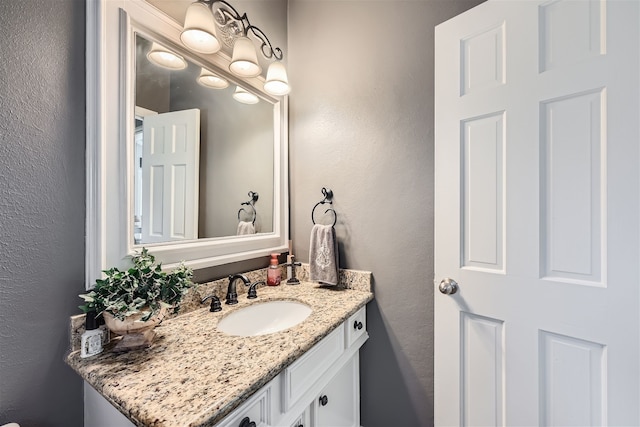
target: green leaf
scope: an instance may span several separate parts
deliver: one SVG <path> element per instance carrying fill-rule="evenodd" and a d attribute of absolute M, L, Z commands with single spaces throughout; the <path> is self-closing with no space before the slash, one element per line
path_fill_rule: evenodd
<path fill-rule="evenodd" d="M 145 321 L 162 307 L 173 308 L 174 313 L 179 309 L 180 301 L 190 287 L 194 286 L 191 280 L 193 276 L 193 271 L 182 263 L 169 273 L 163 271 L 159 262 L 156 266 L 154 256 L 150 254 L 146 248 L 142 248 L 141 252 L 135 254 L 132 258 L 132 267 L 122 271 L 115 267 L 104 271 L 104 278 L 96 280 L 93 291 L 79 296 L 86 302 L 83 306 L 78 306 L 84 311 L 96 311 L 99 315 L 104 311 L 108 311 L 118 318 L 123 319 L 128 315 L 139 312 L 143 307 L 150 307 L 149 313 L 145 312 Z"/>

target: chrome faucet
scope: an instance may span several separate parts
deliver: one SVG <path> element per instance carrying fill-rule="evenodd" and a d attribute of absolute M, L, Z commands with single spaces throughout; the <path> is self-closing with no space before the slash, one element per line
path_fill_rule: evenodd
<path fill-rule="evenodd" d="M 245 276 L 241 274 L 229 275 L 229 281 L 226 299 L 225 303 L 229 305 L 237 304 L 238 303 L 236 287 L 236 280 L 240 279 L 244 282 L 245 286 L 251 285 L 249 279 Z"/>

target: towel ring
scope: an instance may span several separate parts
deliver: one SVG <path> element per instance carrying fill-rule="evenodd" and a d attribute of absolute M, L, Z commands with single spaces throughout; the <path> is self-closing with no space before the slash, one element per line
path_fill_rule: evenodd
<path fill-rule="evenodd" d="M 252 218 L 253 216 L 252 222 L 255 226 L 256 216 L 257 218 L 257 212 L 254 205 L 257 201 L 259 197 L 259 195 L 257 192 L 249 191 L 248 196 L 251 198 L 247 201 L 240 204 L 242 205 L 247 205 L 251 207 L 253 211 Z M 248 214 L 249 212 L 243 208 L 240 208 L 237 214 L 237 217 L 239 221 L 240 219 L 240 212 L 244 212 Z"/>
<path fill-rule="evenodd" d="M 326 204 L 324 203 L 332 204 L 333 193 L 331 189 L 322 188 L 322 193 L 324 197 L 321 201 L 315 204 L 312 210 L 311 214 L 311 218 L 314 225 L 316 224 L 314 217 L 314 213 L 316 208 L 321 204 Z M 334 215 L 334 221 L 332 227 L 336 225 L 337 221 L 337 213 L 333 208 L 329 208 L 323 213 L 327 214 L 330 210 Z"/>

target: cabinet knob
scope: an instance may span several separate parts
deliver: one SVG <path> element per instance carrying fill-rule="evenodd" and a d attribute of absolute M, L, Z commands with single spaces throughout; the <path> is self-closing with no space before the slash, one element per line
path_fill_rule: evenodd
<path fill-rule="evenodd" d="M 256 423 L 252 421 L 251 421 L 249 417 L 244 417 L 241 421 L 239 425 L 239 427 L 256 427 Z"/>
<path fill-rule="evenodd" d="M 321 395 L 319 399 L 319 404 L 320 402 L 321 406 L 326 406 L 328 403 L 328 397 L 325 395 Z"/>
<path fill-rule="evenodd" d="M 361 330 L 363 326 L 362 322 L 356 320 L 354 323 L 354 329 Z"/>

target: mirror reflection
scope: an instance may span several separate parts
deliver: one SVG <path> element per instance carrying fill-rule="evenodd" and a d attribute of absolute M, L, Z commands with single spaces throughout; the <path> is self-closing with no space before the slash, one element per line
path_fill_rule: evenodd
<path fill-rule="evenodd" d="M 159 45 L 138 34 L 136 38 L 135 102 L 134 211 L 134 240 L 136 244 L 144 244 L 273 232 L 274 184 L 274 105 L 262 98 L 254 97 L 251 104 L 237 101 L 238 86 L 232 82 L 227 85 L 216 81 L 216 69 L 204 69 L 187 58 L 169 59 L 173 65 L 171 69 L 157 65 L 148 56 L 151 51 L 166 56 Z M 213 84 L 206 86 L 198 83 L 199 78 L 208 80 Z"/>

